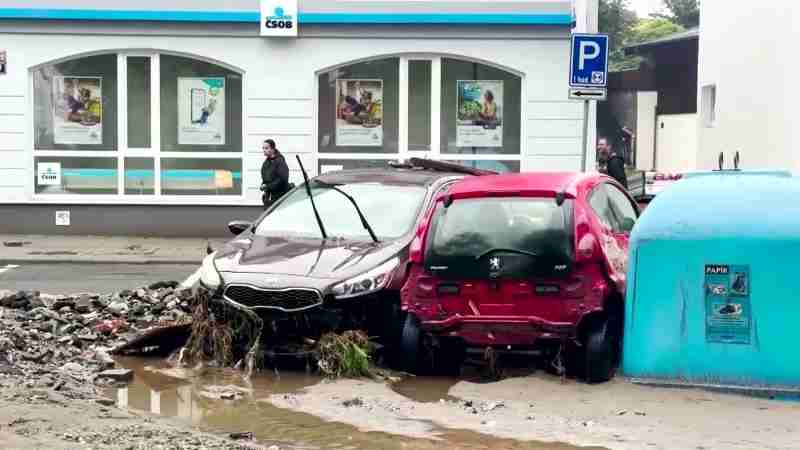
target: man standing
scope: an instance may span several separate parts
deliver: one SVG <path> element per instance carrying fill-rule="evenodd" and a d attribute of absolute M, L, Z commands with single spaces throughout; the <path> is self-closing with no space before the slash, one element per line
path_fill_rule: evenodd
<path fill-rule="evenodd" d="M 615 151 L 609 143 L 608 137 L 599 137 L 597 145 L 598 155 L 598 159 L 601 164 L 601 171 L 614 179 L 627 189 L 628 185 L 625 169 L 625 159 Z"/>
<path fill-rule="evenodd" d="M 269 206 L 290 190 L 289 177 L 289 169 L 283 156 L 278 150 L 273 139 L 266 139 L 263 144 L 262 149 L 266 158 L 261 169 L 262 182 L 261 189 L 264 193 L 261 198 L 266 208 Z"/>

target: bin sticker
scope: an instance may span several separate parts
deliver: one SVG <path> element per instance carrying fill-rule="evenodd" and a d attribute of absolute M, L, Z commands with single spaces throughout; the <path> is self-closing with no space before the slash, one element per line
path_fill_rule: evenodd
<path fill-rule="evenodd" d="M 750 344 L 751 334 L 750 273 L 747 265 L 705 265 L 705 285 L 706 331 L 706 341 L 719 343 Z"/>

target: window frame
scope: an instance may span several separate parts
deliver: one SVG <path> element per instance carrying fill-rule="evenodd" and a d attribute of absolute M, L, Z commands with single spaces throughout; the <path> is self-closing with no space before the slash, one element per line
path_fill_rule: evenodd
<path fill-rule="evenodd" d="M 472 161 L 478 162 L 482 161 L 513 162 L 523 171 L 525 148 L 523 142 L 526 135 L 526 115 L 527 101 L 521 101 L 519 122 L 520 138 L 520 151 L 516 154 L 490 154 L 486 153 L 472 154 L 442 153 L 441 149 L 442 91 L 442 69 L 443 59 L 452 59 L 484 65 L 507 72 L 520 78 L 522 99 L 526 99 L 526 77 L 523 73 L 485 61 L 458 55 L 431 53 L 405 53 L 380 55 L 346 62 L 314 72 L 314 143 L 315 155 L 318 160 L 339 159 L 365 159 L 383 161 L 406 160 L 413 157 L 449 162 Z M 319 151 L 319 124 L 320 114 L 328 114 L 328 108 L 320 108 L 319 90 L 320 76 L 324 73 L 346 66 L 388 58 L 399 58 L 399 88 L 398 153 L 336 153 Z M 429 61 L 431 66 L 430 149 L 423 151 L 409 149 L 409 64 L 413 61 Z"/>
<path fill-rule="evenodd" d="M 248 77 L 244 70 L 222 62 L 200 56 L 157 49 L 143 50 L 108 49 L 99 51 L 72 55 L 31 67 L 28 72 L 29 118 L 27 125 L 29 131 L 35 127 L 35 89 L 32 74 L 43 67 L 92 56 L 114 54 L 117 59 L 117 110 L 116 114 L 117 128 L 117 146 L 107 151 L 83 150 L 45 150 L 36 148 L 34 133 L 29 133 L 28 144 L 32 151 L 29 157 L 32 176 L 28 180 L 28 191 L 33 203 L 84 204 L 88 203 L 109 204 L 182 205 L 243 205 L 247 200 L 248 159 L 243 144 L 247 142 L 246 119 L 246 93 Z M 235 152 L 161 152 L 161 78 L 160 55 L 172 55 L 207 62 L 238 73 L 242 78 L 241 136 L 242 148 Z M 117 194 L 36 194 L 36 157 L 76 157 L 117 159 Z M 233 195 L 162 195 L 162 172 L 161 159 L 227 159 L 241 161 L 241 193 Z M 128 146 L 128 77 L 127 62 L 130 57 L 150 58 L 150 147 L 136 148 Z M 125 158 L 152 158 L 154 163 L 154 194 L 125 194 Z"/>

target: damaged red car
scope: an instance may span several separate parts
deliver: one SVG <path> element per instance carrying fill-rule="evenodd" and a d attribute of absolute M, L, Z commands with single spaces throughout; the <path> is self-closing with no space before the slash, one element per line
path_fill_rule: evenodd
<path fill-rule="evenodd" d="M 439 197 L 418 228 L 410 250 L 411 270 L 401 294 L 402 309 L 406 314 L 402 337 L 403 366 L 406 370 L 419 372 L 427 369 L 460 367 L 467 351 L 493 351 L 540 355 L 560 367 L 567 367 L 589 382 L 603 382 L 612 377 L 620 356 L 629 234 L 639 215 L 639 208 L 622 186 L 610 178 L 599 174 L 556 173 L 530 173 L 468 178 L 458 182 Z"/>

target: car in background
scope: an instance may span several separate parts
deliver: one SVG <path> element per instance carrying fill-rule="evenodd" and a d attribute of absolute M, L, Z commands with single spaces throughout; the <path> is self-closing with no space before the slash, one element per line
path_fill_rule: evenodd
<path fill-rule="evenodd" d="M 456 183 L 445 193 L 439 196 L 418 229 L 410 251 L 410 274 L 402 290 L 401 303 L 406 316 L 401 343 L 404 369 L 414 372 L 458 368 L 468 349 L 484 352 L 488 347 L 499 352 L 541 353 L 554 362 L 574 361 L 573 367 L 588 382 L 603 382 L 612 377 L 620 356 L 629 235 L 640 213 L 637 205 L 620 184 L 605 175 L 569 173 L 529 173 L 466 178 Z"/>
<path fill-rule="evenodd" d="M 643 209 L 659 193 L 667 187 L 683 178 L 683 173 L 668 173 L 653 171 L 642 171 L 631 175 L 628 180 L 628 190 L 630 194 L 638 203 Z"/>
<path fill-rule="evenodd" d="M 446 163 L 414 159 L 407 164 L 397 164 L 380 169 L 360 169 L 329 172 L 309 180 L 283 196 L 253 223 L 238 221 L 230 222 L 229 229 L 238 236 L 222 248 L 206 257 L 201 268 L 200 282 L 213 293 L 214 299 L 230 306 L 254 311 L 269 324 L 266 339 L 291 336 L 315 339 L 325 332 L 358 329 L 387 340 L 398 336 L 401 327 L 399 290 L 405 281 L 408 263 L 408 250 L 419 222 L 426 214 L 434 199 L 450 185 L 465 176 L 491 173 Z"/>

